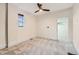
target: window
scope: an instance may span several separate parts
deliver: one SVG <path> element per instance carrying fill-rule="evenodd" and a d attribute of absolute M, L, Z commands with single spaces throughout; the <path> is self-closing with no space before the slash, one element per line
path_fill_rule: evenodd
<path fill-rule="evenodd" d="M 24 27 L 24 15 L 20 14 L 18 14 L 18 26 L 20 27 Z"/>

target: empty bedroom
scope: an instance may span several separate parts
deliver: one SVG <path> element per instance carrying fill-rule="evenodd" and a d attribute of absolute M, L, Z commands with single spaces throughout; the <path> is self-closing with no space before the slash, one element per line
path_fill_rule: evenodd
<path fill-rule="evenodd" d="M 79 53 L 79 45 L 78 47 L 79 41 L 79 35 L 78 37 L 79 33 L 78 33 L 79 31 L 79 25 L 78 27 L 79 20 L 78 22 L 79 16 L 79 4 L 77 3 L 0 3 L 0 55 L 78 55 Z"/>

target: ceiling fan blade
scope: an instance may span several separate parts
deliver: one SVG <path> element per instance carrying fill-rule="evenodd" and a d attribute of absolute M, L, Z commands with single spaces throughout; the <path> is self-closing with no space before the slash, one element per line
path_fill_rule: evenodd
<path fill-rule="evenodd" d="M 36 11 L 34 12 L 36 13 L 40 11 L 38 10 Z"/>
<path fill-rule="evenodd" d="M 51 11 L 48 9 L 41 9 L 44 11 Z"/>
<path fill-rule="evenodd" d="M 42 4 L 38 3 L 37 4 L 38 8 L 41 9 L 43 8 L 41 8 Z"/>

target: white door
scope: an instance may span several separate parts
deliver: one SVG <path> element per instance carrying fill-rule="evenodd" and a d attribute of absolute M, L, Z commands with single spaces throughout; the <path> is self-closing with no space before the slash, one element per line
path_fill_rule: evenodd
<path fill-rule="evenodd" d="M 62 17 L 58 18 L 57 22 L 58 26 L 58 40 L 61 41 L 68 41 L 68 17 Z"/>

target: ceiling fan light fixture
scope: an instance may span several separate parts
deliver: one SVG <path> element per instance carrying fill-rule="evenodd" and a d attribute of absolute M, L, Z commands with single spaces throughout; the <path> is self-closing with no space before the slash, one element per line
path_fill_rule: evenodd
<path fill-rule="evenodd" d="M 38 10 L 41 12 L 42 10 L 43 9 Z"/>
<path fill-rule="evenodd" d="M 51 11 L 48 9 L 44 9 L 43 10 L 42 5 L 43 4 L 37 3 L 37 5 L 39 9 L 40 10 L 35 11 L 35 13 L 45 11 Z"/>

